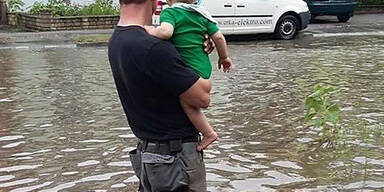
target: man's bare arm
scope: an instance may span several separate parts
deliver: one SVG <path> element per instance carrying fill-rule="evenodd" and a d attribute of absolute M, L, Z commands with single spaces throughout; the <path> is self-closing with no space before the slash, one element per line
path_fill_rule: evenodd
<path fill-rule="evenodd" d="M 211 80 L 210 80 L 199 78 L 199 80 L 194 83 L 190 88 L 179 96 L 180 100 L 185 103 L 193 107 L 198 108 L 205 108 L 209 107 L 210 101 L 210 93 L 212 85 L 211 84 Z"/>

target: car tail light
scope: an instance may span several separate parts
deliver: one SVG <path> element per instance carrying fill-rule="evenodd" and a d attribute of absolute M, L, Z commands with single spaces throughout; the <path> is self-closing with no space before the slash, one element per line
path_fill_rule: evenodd
<path fill-rule="evenodd" d="M 156 15 L 160 15 L 161 12 L 163 8 L 163 2 L 160 0 L 157 1 L 157 6 L 156 10 L 154 14 Z"/>

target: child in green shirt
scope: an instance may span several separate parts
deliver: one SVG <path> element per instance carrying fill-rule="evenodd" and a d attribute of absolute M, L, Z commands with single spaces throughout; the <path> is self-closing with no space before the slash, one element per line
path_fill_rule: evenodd
<path fill-rule="evenodd" d="M 232 62 L 228 55 L 227 46 L 225 38 L 218 28 L 216 23 L 209 14 L 203 9 L 200 6 L 194 5 L 195 0 L 167 0 L 167 2 L 171 7 L 163 10 L 160 16 L 160 26 L 156 28 L 148 26 L 145 27 L 148 33 L 164 40 L 168 40 L 170 39 L 177 49 L 185 62 L 202 78 L 209 79 L 212 72 L 212 67 L 208 56 L 203 47 L 205 33 L 211 37 L 215 44 L 219 57 L 218 66 L 220 70 L 222 67 L 224 72 L 229 72 L 232 66 Z M 209 124 L 205 116 L 199 109 L 182 102 L 181 101 L 181 106 L 193 124 L 203 135 L 203 139 L 197 148 L 199 152 L 217 139 L 217 134 Z"/>

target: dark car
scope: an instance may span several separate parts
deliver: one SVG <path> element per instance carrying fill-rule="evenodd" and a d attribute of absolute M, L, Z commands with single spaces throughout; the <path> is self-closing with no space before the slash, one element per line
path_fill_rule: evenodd
<path fill-rule="evenodd" d="M 341 22 L 347 22 L 353 15 L 356 8 L 358 4 L 356 0 L 305 0 L 307 3 L 310 11 L 312 15 L 312 21 L 316 16 L 323 15 L 332 15 L 337 16 L 338 20 Z"/>

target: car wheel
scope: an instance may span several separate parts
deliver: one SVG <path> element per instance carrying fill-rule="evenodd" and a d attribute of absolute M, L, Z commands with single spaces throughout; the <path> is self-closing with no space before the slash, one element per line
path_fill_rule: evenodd
<path fill-rule="evenodd" d="M 298 23 L 299 23 L 297 18 L 291 15 L 285 15 L 278 20 L 277 25 L 275 30 L 275 34 L 277 38 L 285 40 L 293 39 L 296 35 L 298 30 Z"/>
<path fill-rule="evenodd" d="M 350 18 L 351 17 L 349 13 L 348 14 L 340 15 L 337 16 L 337 17 L 339 21 L 339 22 L 343 22 L 343 23 L 347 22 Z"/>

